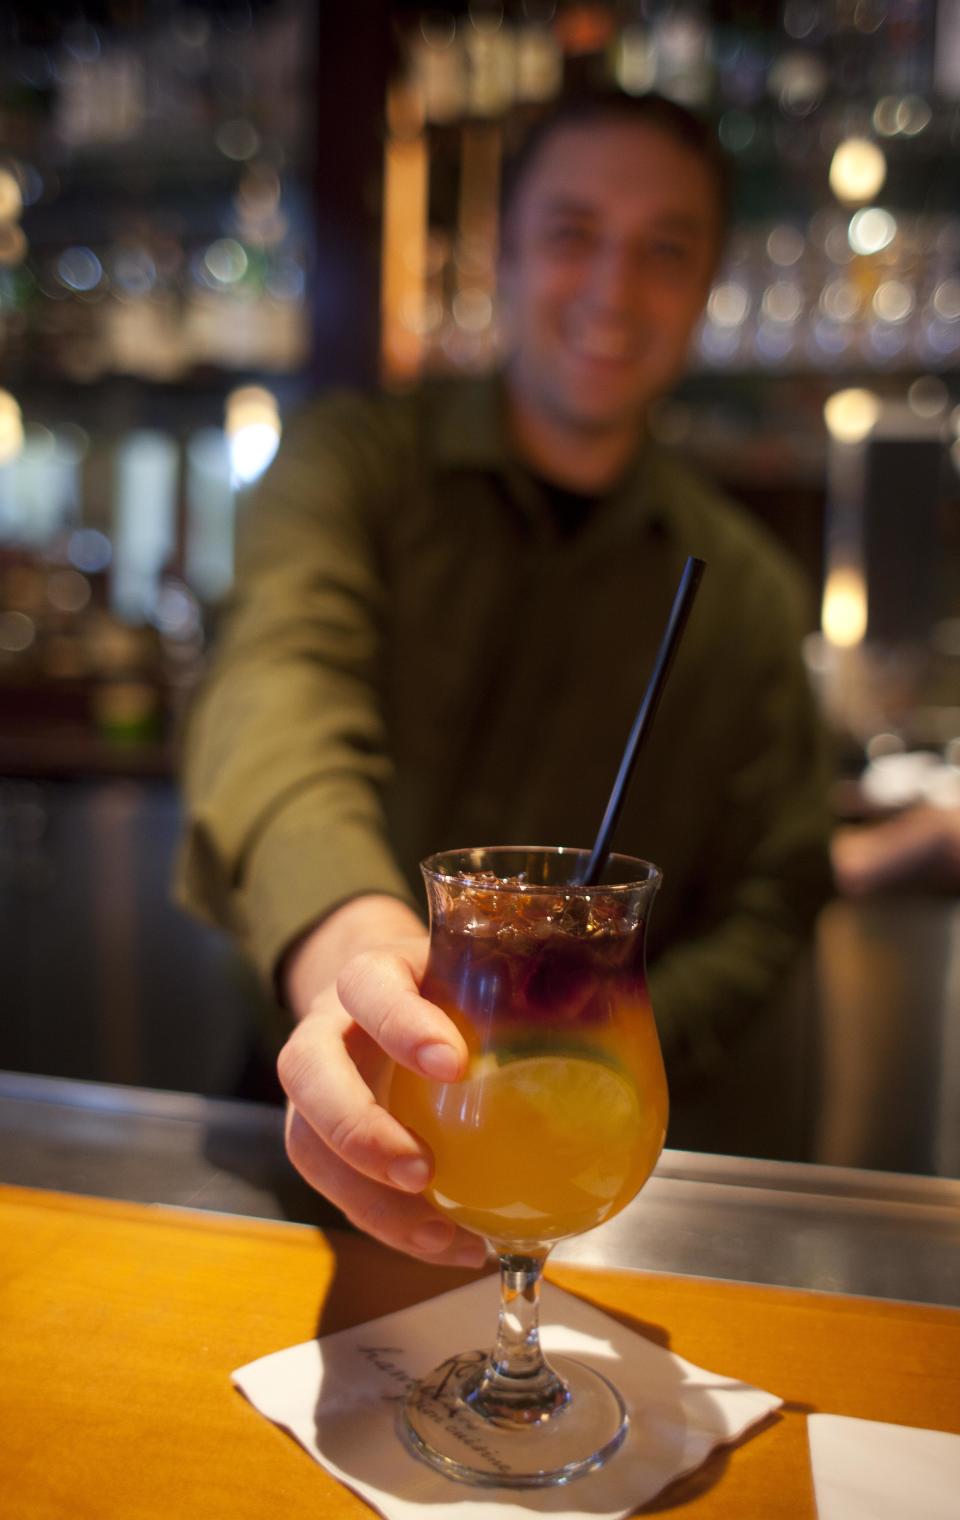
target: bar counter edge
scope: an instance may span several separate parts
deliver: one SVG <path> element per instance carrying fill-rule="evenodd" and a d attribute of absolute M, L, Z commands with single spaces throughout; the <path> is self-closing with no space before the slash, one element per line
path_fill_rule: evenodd
<path fill-rule="evenodd" d="M 560 1243 L 553 1259 L 577 1265 L 667 1273 L 960 1308 L 960 1180 L 666 1150 L 645 1190 L 621 1214 L 590 1234 Z M 343 1217 L 295 1175 L 283 1152 L 283 1111 L 264 1104 L 0 1071 L 0 1180 L 15 1185 L 313 1225 L 344 1225 Z"/>

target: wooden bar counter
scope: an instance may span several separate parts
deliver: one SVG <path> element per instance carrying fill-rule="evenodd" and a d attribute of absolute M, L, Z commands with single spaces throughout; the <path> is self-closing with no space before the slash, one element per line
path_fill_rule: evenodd
<path fill-rule="evenodd" d="M 12 1520 L 134 1520 L 174 1516 L 239 1520 L 288 1514 L 343 1518 L 371 1513 L 361 1500 L 335 1482 L 287 1436 L 256 1413 L 230 1385 L 230 1371 L 264 1354 L 427 1298 L 470 1279 L 471 1274 L 426 1268 L 343 1229 L 109 1199 L 9 1183 L 0 1188 L 0 1512 Z M 805 1416 L 817 1410 L 960 1433 L 960 1318 L 955 1295 L 942 1290 L 939 1305 L 678 1272 L 637 1270 L 637 1235 L 631 1248 L 623 1225 L 618 1244 L 564 1251 L 548 1272 L 552 1279 L 704 1367 L 749 1381 L 782 1396 L 785 1408 L 740 1446 L 718 1452 L 699 1472 L 664 1493 L 647 1511 L 742 1519 L 815 1516 Z M 900 1236 L 956 1251 L 960 1222 L 956 1198 L 947 1185 L 901 1206 Z M 817 1218 L 792 1171 L 780 1193 L 788 1204 L 767 1216 L 770 1227 L 807 1237 Z M 869 1180 L 858 1205 L 836 1183 L 833 1214 L 849 1228 L 872 1219 Z M 740 1215 L 749 1231 L 751 1185 L 702 1181 L 692 1177 L 693 1189 L 728 1188 L 731 1221 Z M 666 1192 L 685 1162 L 675 1154 L 660 1181 Z M 709 1267 L 717 1263 L 705 1230 L 700 1253 Z M 633 1229 L 649 1228 L 659 1209 L 654 1205 Z M 816 1196 L 830 1204 L 826 1182 Z"/>

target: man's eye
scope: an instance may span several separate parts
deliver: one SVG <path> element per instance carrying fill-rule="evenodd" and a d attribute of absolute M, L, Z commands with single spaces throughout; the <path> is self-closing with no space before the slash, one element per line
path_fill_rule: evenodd
<path fill-rule="evenodd" d="M 651 251 L 653 257 L 662 263 L 681 267 L 690 261 L 691 251 L 687 244 L 667 240 L 653 244 Z"/>
<path fill-rule="evenodd" d="M 590 232 L 584 227 L 573 224 L 559 224 L 548 229 L 546 236 L 549 246 L 564 251 L 574 251 L 587 248 L 590 243 Z"/>

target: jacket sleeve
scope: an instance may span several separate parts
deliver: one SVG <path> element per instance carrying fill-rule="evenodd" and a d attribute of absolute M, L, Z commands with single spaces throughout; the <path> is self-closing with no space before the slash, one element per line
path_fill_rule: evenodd
<path fill-rule="evenodd" d="M 239 528 L 236 582 L 212 664 L 186 727 L 183 768 L 186 825 L 175 890 L 181 904 L 232 933 L 269 981 L 292 940 L 342 902 L 371 891 L 410 899 L 410 890 L 388 846 L 381 796 L 390 773 L 380 692 L 384 590 L 376 525 L 398 489 L 396 446 L 372 404 L 345 397 L 305 412 L 291 428 L 258 496 L 246 508 Z"/>
<path fill-rule="evenodd" d="M 740 669 L 724 671 L 721 657 L 715 661 L 733 711 L 732 767 L 723 770 L 713 833 L 704 839 L 700 883 L 703 903 L 695 933 L 667 948 L 650 969 L 651 995 L 673 1083 L 691 1086 L 720 1065 L 737 1031 L 772 1005 L 801 949 L 808 943 L 816 914 L 831 893 L 829 788 L 830 754 L 800 653 L 804 625 L 801 594 L 790 576 L 741 593 L 748 609 Z"/>

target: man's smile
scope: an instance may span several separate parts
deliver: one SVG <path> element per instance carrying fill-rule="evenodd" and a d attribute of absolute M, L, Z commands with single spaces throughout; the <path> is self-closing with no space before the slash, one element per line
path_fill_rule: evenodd
<path fill-rule="evenodd" d="M 612 364 L 618 367 L 635 361 L 638 351 L 636 336 L 620 327 L 613 328 L 589 322 L 576 321 L 564 325 L 563 336 L 566 345 L 578 358 Z"/>

